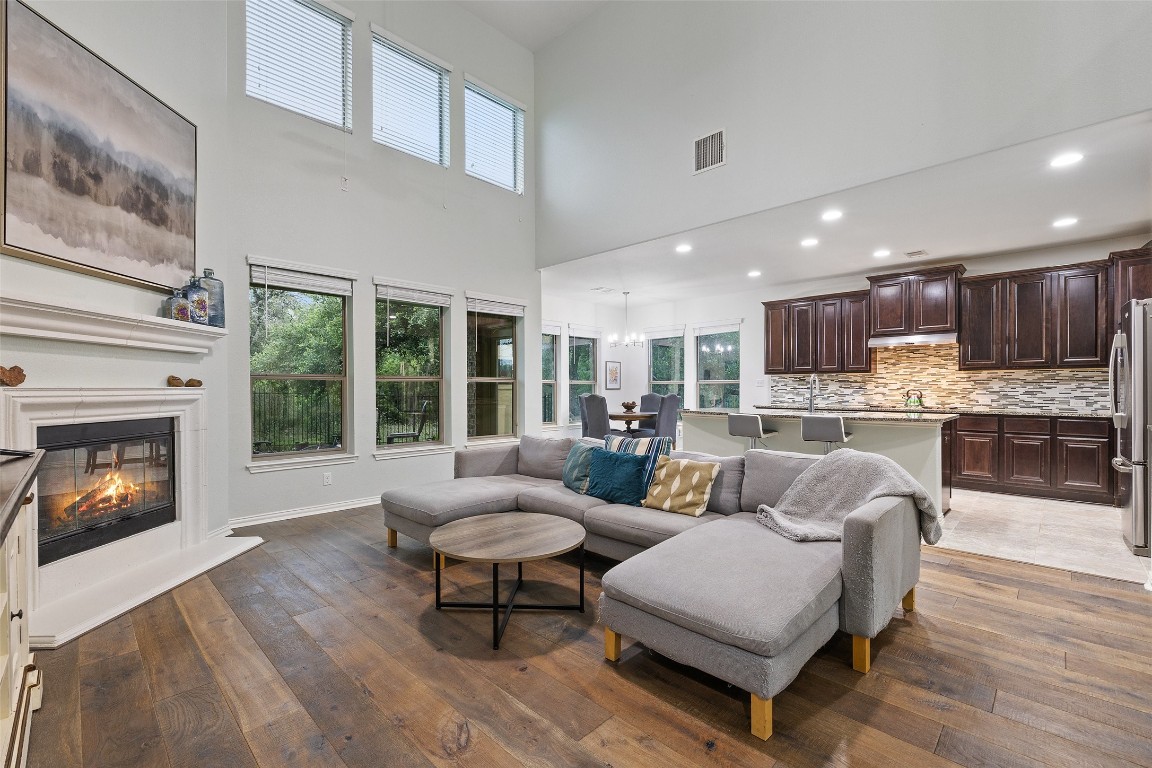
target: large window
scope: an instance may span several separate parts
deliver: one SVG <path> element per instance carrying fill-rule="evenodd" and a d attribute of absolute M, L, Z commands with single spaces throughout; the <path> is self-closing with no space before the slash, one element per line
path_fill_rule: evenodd
<path fill-rule="evenodd" d="M 376 441 L 378 445 L 394 445 L 441 441 L 442 363 L 443 307 L 393 300 L 387 295 L 376 300 Z"/>
<path fill-rule="evenodd" d="M 511 436 L 515 434 L 515 385 L 517 360 L 515 338 L 515 316 L 470 311 L 468 315 L 468 437 Z"/>
<path fill-rule="evenodd" d="M 553 333 L 543 333 L 542 338 L 542 424 L 553 424 L 557 422 L 555 397 L 556 385 L 556 354 L 558 343 L 558 336 Z"/>
<path fill-rule="evenodd" d="M 517 193 L 524 192 L 524 110 L 470 82 L 465 82 L 465 169 L 467 174 Z"/>
<path fill-rule="evenodd" d="M 698 401 L 700 408 L 716 408 L 739 409 L 740 343 L 739 330 L 721 332 L 701 334 L 696 336 L 697 354 Z"/>
<path fill-rule="evenodd" d="M 306 451 L 342 449 L 345 422 L 347 298 L 351 295 L 351 281 L 256 264 L 251 267 L 250 302 L 250 356 L 253 454 L 279 454 Z"/>
<path fill-rule="evenodd" d="M 327 6 L 305 0 L 246 0 L 247 36 L 246 94 L 343 129 L 351 129 L 351 48 L 350 37 L 351 17 L 336 13 Z"/>
<path fill-rule="evenodd" d="M 683 336 L 662 338 L 649 338 L 649 391 L 660 395 L 675 394 L 679 396 L 681 405 L 685 405 L 684 367 L 685 357 Z"/>
<path fill-rule="evenodd" d="M 580 423 L 580 395 L 594 393 L 596 386 L 596 339 L 570 335 L 568 348 L 569 356 L 569 418 L 571 423 Z"/>
<path fill-rule="evenodd" d="M 449 70 L 379 34 L 373 35 L 373 139 L 380 143 L 445 167 L 449 166 Z"/>

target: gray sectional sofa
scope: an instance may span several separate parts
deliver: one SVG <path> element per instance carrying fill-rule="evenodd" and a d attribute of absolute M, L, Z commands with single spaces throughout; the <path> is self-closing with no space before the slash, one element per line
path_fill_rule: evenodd
<path fill-rule="evenodd" d="M 870 662 L 870 641 L 889 623 L 898 604 L 911 611 L 920 564 L 919 512 L 909 497 L 880 497 L 848 513 L 841 542 L 794 542 L 758 523 L 754 513 L 760 504 L 774 506 L 792 483 L 818 456 L 766 450 L 748 450 L 743 456 L 723 457 L 673 450 L 672 457 L 716 462 L 721 465 L 705 513 L 697 517 L 607 502 L 571 491 L 561 483 L 563 466 L 574 439 L 545 440 L 526 436 L 518 444 L 464 449 L 455 454 L 455 479 L 386 491 L 381 498 L 390 546 L 396 546 L 398 532 L 425 543 L 436 526 L 472 515 L 518 510 L 562 515 L 586 527 L 586 549 L 621 562 L 603 575 L 599 620 L 605 627 L 605 653 L 609 661 L 619 660 L 623 634 L 670 658 L 695 667 L 751 692 L 752 732 L 765 740 L 772 733 L 771 699 L 796 677 L 804 663 L 840 629 L 853 636 L 853 668 L 867 673 Z"/>

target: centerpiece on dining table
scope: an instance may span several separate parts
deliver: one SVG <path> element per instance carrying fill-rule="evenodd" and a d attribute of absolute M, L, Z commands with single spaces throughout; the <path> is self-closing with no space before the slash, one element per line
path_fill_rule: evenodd
<path fill-rule="evenodd" d="M 620 404 L 626 413 L 630 413 L 634 412 L 638 404 L 637 402 L 633 401 L 628 401 Z"/>

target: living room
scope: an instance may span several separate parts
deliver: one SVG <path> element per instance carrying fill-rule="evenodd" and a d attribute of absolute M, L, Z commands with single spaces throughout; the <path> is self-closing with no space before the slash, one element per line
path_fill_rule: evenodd
<path fill-rule="evenodd" d="M 70 2 L 35 0 L 26 4 L 196 126 L 196 273 L 211 267 L 226 285 L 227 331 L 191 353 L 32 331 L 54 307 L 72 308 L 71 316 L 156 317 L 164 292 L 10 255 L 0 256 L 2 365 L 22 367 L 28 380 L 9 392 L 161 389 L 169 376 L 202 381 L 201 540 L 253 539 L 251 526 L 283 523 L 283 534 L 302 537 L 327 516 L 378 505 L 382 490 L 452 477 L 454 450 L 546 433 L 538 333 L 546 323 L 561 323 L 561 359 L 572 327 L 589 334 L 741 320 L 740 406 L 760 402 L 763 301 L 857 287 L 876 262 L 850 267 L 827 280 L 776 284 L 773 277 L 795 254 L 740 269 L 761 268 L 760 283 L 656 302 L 639 275 L 611 271 L 624 257 L 597 256 L 655 240 L 674 247 L 684 233 L 1147 111 L 1152 107 L 1144 53 L 1150 20 L 1146 4 L 877 4 L 344 2 L 351 19 L 351 97 L 346 129 L 247 95 L 247 6 L 241 2 Z M 259 268 L 286 264 L 350 282 L 340 428 L 323 436 L 330 450 L 261 454 L 254 449 L 252 339 L 259 336 L 247 289 L 260 286 Z M 386 443 L 374 427 L 379 374 L 374 365 L 381 287 L 425 291 L 449 297 L 443 320 L 437 441 Z M 445 67 L 451 118 L 445 157 L 432 163 L 372 140 L 373 35 L 381 30 Z M 468 174 L 464 127 L 466 81 L 523 111 L 523 177 L 506 189 Z M 511 410 L 478 429 L 471 407 L 469 366 L 470 304 L 515 307 Z M 1081 244 L 989 260 L 984 272 L 1094 260 L 1147 242 L 1147 227 Z M 160 594 L 192 573 L 124 574 L 123 561 L 142 565 L 143 553 L 104 559 L 81 583 L 154 580 L 141 593 Z M 580 300 L 548 288 L 553 274 L 590 269 L 604 269 L 595 282 L 618 292 L 610 301 Z M 602 343 L 598 359 L 622 362 L 621 401 L 648 391 L 647 352 L 621 350 L 619 359 Z M 720 128 L 726 131 L 729 159 L 721 169 L 691 174 L 692 141 Z M 813 764 L 852 745 L 778 746 L 782 761 Z M 430 590 L 427 552 L 407 543 L 407 586 Z M 557 433 L 569 424 L 567 371 L 556 374 Z M 737 716 L 719 746 L 752 758 Z M 537 15 L 537 38 L 513 39 L 517 18 Z M 90 617 L 60 624 L 63 643 L 94 626 Z M 216 550 L 192 567 L 194 573 L 224 556 Z M 1147 674 L 1146 664 L 1125 656 L 1123 667 Z M 197 599 L 215 600 L 202 582 L 193 582 Z M 695 751 L 676 760 L 699 763 L 710 753 Z M 721 695 L 693 677 L 713 705 Z M 631 291 L 629 314 L 617 296 Z M 601 759 L 626 760 L 606 747 Z"/>

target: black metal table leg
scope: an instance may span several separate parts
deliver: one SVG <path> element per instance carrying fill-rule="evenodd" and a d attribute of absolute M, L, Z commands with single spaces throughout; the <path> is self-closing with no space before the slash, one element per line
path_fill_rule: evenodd
<path fill-rule="evenodd" d="M 494 562 L 492 565 L 493 586 L 492 599 L 493 648 L 498 650 L 501 633 L 500 631 L 499 612 L 499 564 Z M 511 601 L 509 601 L 508 610 L 511 611 Z"/>
<path fill-rule="evenodd" d="M 441 555 L 437 552 L 434 551 L 435 575 L 435 606 L 437 610 L 440 610 L 442 606 L 441 595 Z"/>
<path fill-rule="evenodd" d="M 579 549 L 579 609 L 581 613 L 585 613 L 585 548 L 582 543 Z"/>

